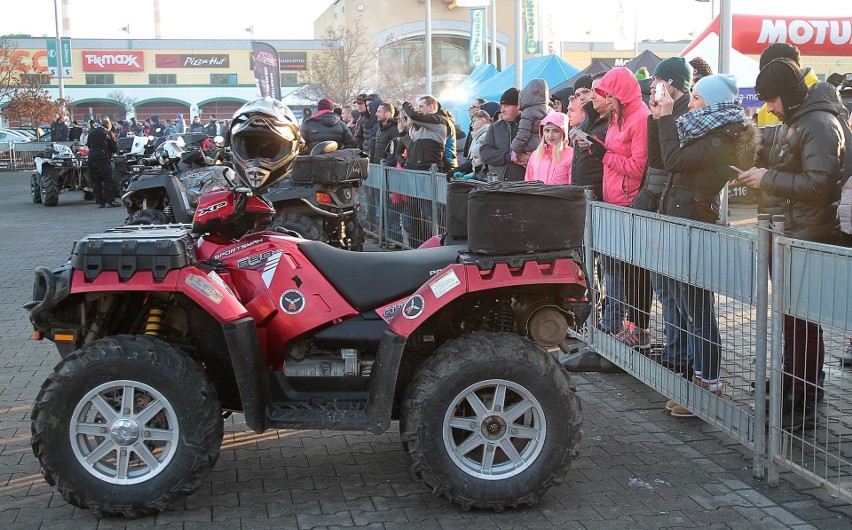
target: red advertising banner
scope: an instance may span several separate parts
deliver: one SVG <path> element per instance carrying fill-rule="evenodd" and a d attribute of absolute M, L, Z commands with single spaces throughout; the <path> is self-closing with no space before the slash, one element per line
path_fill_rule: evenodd
<path fill-rule="evenodd" d="M 852 18 L 848 17 L 773 16 L 763 15 L 751 15 L 733 14 L 732 19 L 732 47 L 743 54 L 758 55 L 768 46 L 777 42 L 785 42 L 798 47 L 802 55 L 817 56 L 852 56 Z M 712 24 L 688 46 L 681 55 L 687 52 L 710 32 L 719 33 L 718 17 Z"/>
<path fill-rule="evenodd" d="M 155 66 L 158 68 L 229 68 L 229 54 L 155 54 Z"/>
<path fill-rule="evenodd" d="M 144 56 L 142 51 L 82 51 L 82 71 L 93 72 L 139 71 L 144 71 Z"/>

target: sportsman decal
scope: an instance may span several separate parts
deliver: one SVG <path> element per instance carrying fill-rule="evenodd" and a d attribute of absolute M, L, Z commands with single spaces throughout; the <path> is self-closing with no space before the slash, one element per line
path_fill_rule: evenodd
<path fill-rule="evenodd" d="M 213 256 L 213 259 L 217 260 L 231 255 L 232 254 L 250 247 L 257 244 L 261 243 L 264 239 L 256 239 L 236 246 L 222 252 Z"/>

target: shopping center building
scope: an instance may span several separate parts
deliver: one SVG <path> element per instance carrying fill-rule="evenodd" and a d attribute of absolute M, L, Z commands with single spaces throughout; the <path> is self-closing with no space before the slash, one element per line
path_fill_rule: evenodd
<path fill-rule="evenodd" d="M 228 117 L 243 103 L 258 96 L 251 61 L 251 40 L 183 39 L 105 39 L 70 38 L 70 77 L 64 79 L 64 91 L 72 118 L 82 120 L 104 115 L 119 119 L 132 116 L 143 119 L 155 114 L 164 119 L 181 114 L 189 120 L 194 115 Z M 283 100 L 296 111 L 316 103 L 302 98 L 300 89 L 308 80 L 308 69 L 313 57 L 327 50 L 327 28 L 360 28 L 371 47 L 378 50 L 371 63 L 374 68 L 374 82 L 366 85 L 380 92 L 379 76 L 394 76 L 403 79 L 422 78 L 424 71 L 425 0 L 337 0 L 314 21 L 314 40 L 265 40 L 278 51 Z M 451 0 L 431 0 L 433 91 L 437 95 L 461 81 L 472 70 L 470 43 L 472 32 L 471 9 L 454 7 Z M 521 47 L 524 59 L 549 53 L 556 53 L 580 70 L 596 59 L 616 67 L 646 49 L 663 58 L 676 55 L 689 46 L 688 42 L 642 42 L 631 45 L 593 42 L 560 42 L 554 39 L 553 25 L 561 22 L 545 17 L 523 21 L 535 29 L 535 39 L 526 39 Z M 496 66 L 501 70 L 515 61 L 515 0 L 496 0 L 496 33 L 493 29 L 490 7 L 482 19 L 483 48 L 481 60 L 491 62 L 492 34 L 496 34 Z M 16 49 L 14 53 L 37 75 L 48 75 L 49 38 L 8 38 Z M 847 57 L 809 57 L 803 49 L 803 64 L 813 67 L 819 78 L 848 67 Z M 60 95 L 56 77 L 50 77 L 46 87 L 55 99 Z M 759 44 L 748 55 L 754 59 L 765 44 Z"/>

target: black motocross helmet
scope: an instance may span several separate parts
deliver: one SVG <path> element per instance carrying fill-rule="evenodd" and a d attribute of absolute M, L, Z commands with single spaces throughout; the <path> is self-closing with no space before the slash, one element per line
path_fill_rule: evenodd
<path fill-rule="evenodd" d="M 239 182 L 256 192 L 275 184 L 289 172 L 295 159 L 303 147 L 303 142 L 295 118 L 290 109 L 278 100 L 268 97 L 246 103 L 234 114 L 229 131 L 232 158 Z"/>

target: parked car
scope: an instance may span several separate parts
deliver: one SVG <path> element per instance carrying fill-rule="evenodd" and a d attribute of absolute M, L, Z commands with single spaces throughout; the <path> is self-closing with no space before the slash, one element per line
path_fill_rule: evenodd
<path fill-rule="evenodd" d="M 39 126 L 38 128 L 34 127 L 20 128 L 14 128 L 11 130 L 21 132 L 31 137 L 32 141 L 45 142 L 51 142 L 51 135 L 49 127 L 45 126 Z"/>
<path fill-rule="evenodd" d="M 6 142 L 19 143 L 28 142 L 32 141 L 30 137 L 23 133 L 12 129 L 0 129 L 0 142 Z"/>

